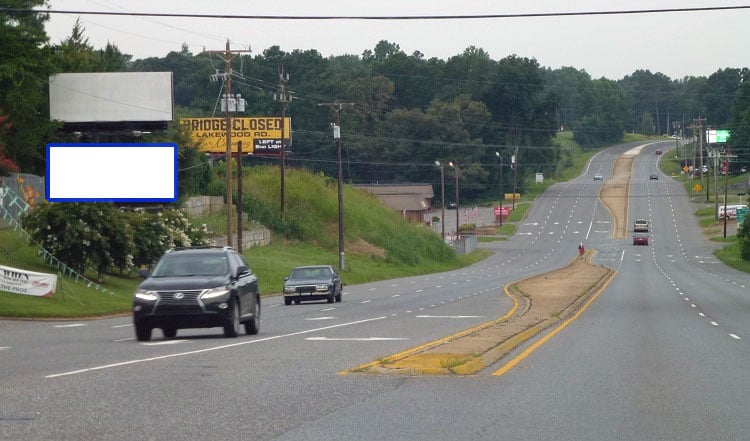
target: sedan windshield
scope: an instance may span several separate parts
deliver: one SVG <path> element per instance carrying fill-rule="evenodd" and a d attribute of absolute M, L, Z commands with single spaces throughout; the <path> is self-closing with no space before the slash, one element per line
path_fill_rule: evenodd
<path fill-rule="evenodd" d="M 326 268 L 297 268 L 292 271 L 290 275 L 289 280 L 300 280 L 323 279 L 328 279 L 331 275 L 330 271 Z"/>

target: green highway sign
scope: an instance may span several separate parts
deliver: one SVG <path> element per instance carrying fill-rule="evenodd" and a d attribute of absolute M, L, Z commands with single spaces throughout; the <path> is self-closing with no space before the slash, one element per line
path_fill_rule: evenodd
<path fill-rule="evenodd" d="M 739 208 L 736 210 L 737 216 L 737 218 L 736 218 L 738 226 L 742 224 L 747 216 L 748 208 Z"/>
<path fill-rule="evenodd" d="M 706 139 L 709 144 L 716 143 L 728 143 L 730 136 L 730 130 L 706 130 Z"/>

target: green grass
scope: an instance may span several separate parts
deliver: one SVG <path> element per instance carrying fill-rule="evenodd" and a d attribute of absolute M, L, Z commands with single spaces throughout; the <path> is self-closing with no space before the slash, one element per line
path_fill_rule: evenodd
<path fill-rule="evenodd" d="M 338 268 L 338 208 L 336 183 L 320 175 L 314 175 L 298 170 L 289 170 L 286 176 L 287 200 L 284 220 L 280 221 L 278 169 L 271 167 L 255 167 L 246 170 L 246 211 L 251 219 L 273 227 L 272 240 L 269 246 L 248 249 L 243 252 L 258 277 L 262 294 L 281 293 L 284 278 L 294 266 L 312 264 L 329 264 Z M 457 255 L 441 238 L 422 225 L 411 224 L 370 194 L 347 187 L 345 195 L 346 269 L 340 273 L 345 284 L 351 284 L 452 270 L 474 263 L 490 255 L 490 251 L 479 249 L 467 255 Z M 104 293 L 68 277 L 60 277 L 56 294 L 49 299 L 0 292 L 0 317 L 90 317 L 129 312 L 131 306 L 133 291 L 141 279 L 109 276 L 99 283 L 112 294 Z M 41 272 L 52 272 L 36 253 L 36 249 L 26 244 L 19 234 L 11 230 L 0 230 L 0 264 Z M 192 220 L 198 223 L 208 223 L 216 233 L 225 232 L 226 219 L 222 213 Z"/>
<path fill-rule="evenodd" d="M 0 292 L 0 317 L 17 317 L 21 318 L 42 317 L 54 318 L 75 317 L 90 317 L 124 313 L 129 311 L 134 290 L 140 279 L 134 278 L 109 276 L 98 284 L 106 289 L 106 293 L 82 281 L 66 276 L 59 276 L 56 292 L 51 298 L 44 298 L 4 292 Z M 36 253 L 36 248 L 29 245 L 13 230 L 6 229 L 0 231 L 0 264 L 39 272 L 54 273 Z"/>

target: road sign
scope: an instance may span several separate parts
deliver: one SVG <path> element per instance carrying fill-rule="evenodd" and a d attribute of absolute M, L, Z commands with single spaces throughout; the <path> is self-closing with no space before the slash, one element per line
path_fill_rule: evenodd
<path fill-rule="evenodd" d="M 748 210 L 748 208 L 739 208 L 736 210 L 737 218 L 736 216 L 737 224 L 738 226 L 742 225 L 747 216 Z"/>
<path fill-rule="evenodd" d="M 696 192 L 700 192 L 702 188 L 702 186 L 698 183 L 697 182 L 693 188 L 693 190 Z"/>
<path fill-rule="evenodd" d="M 251 145 L 256 149 L 259 145 L 266 148 L 265 154 L 280 154 L 281 122 L 281 117 L 231 117 L 232 152 L 237 152 L 237 141 L 244 141 L 244 148 Z M 192 140 L 200 145 L 200 150 L 211 153 L 226 153 L 226 139 L 227 123 L 225 118 L 181 118 L 180 123 L 188 128 Z M 287 116 L 284 120 L 284 133 L 285 145 L 290 145 L 291 119 Z M 257 144 L 255 140 L 265 140 Z M 272 148 L 277 144 L 278 148 Z M 274 140 L 280 141 L 276 144 Z"/>

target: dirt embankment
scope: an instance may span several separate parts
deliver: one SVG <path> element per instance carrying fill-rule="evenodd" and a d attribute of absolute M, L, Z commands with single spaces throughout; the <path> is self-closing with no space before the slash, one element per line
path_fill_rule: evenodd
<path fill-rule="evenodd" d="M 626 153 L 616 160 L 613 169 L 612 177 L 603 182 L 599 195 L 600 199 L 610 212 L 613 222 L 613 238 L 618 239 L 622 239 L 627 237 L 629 230 L 629 225 L 627 224 L 629 217 L 628 208 L 630 180 L 632 167 L 635 155 L 630 153 Z"/>

